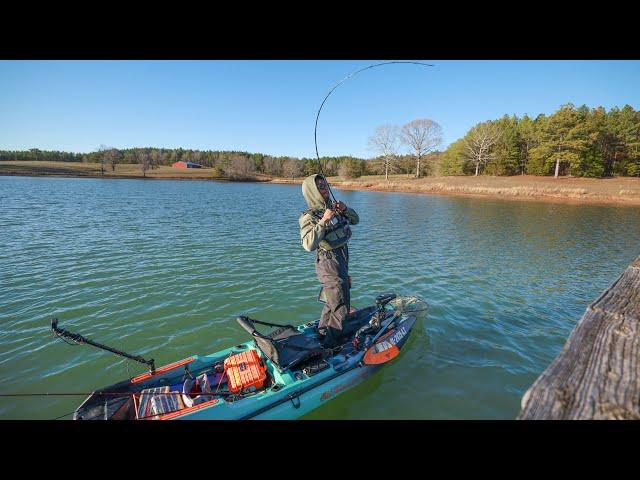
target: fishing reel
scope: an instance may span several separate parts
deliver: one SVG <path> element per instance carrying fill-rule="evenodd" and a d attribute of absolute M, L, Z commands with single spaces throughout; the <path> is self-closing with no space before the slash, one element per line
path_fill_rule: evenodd
<path fill-rule="evenodd" d="M 345 202 L 340 202 L 346 207 L 343 209 L 338 209 L 336 205 L 339 201 L 335 200 L 337 201 L 335 201 L 331 203 L 331 207 L 329 209 L 333 211 L 336 215 L 341 216 L 345 216 L 346 211 L 347 209 L 346 204 L 343 203 Z"/>

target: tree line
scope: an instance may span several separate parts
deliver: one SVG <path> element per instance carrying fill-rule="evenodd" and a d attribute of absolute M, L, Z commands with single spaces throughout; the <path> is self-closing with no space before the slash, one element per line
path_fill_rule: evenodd
<path fill-rule="evenodd" d="M 296 178 L 318 172 L 317 160 L 311 158 L 281 157 L 241 151 L 222 151 L 154 148 L 150 147 L 144 148 L 119 149 L 101 145 L 95 152 L 79 153 L 33 149 L 22 151 L 14 151 L 0 150 L 0 161 L 58 161 L 99 164 L 102 172 L 110 169 L 115 172 L 118 164 L 139 164 L 143 173 L 161 166 L 169 166 L 178 161 L 192 162 L 214 170 L 214 175 L 225 176 L 231 178 L 248 178 L 258 173 L 272 176 Z M 331 176 L 341 174 L 353 176 L 359 176 L 367 173 L 365 160 L 349 156 L 321 157 L 324 172 Z"/>
<path fill-rule="evenodd" d="M 481 122 L 473 126 L 463 137 L 454 142 L 443 152 L 435 150 L 441 141 L 442 130 L 437 123 L 429 119 L 414 120 L 401 127 L 390 125 L 380 125 L 369 139 L 369 145 L 379 156 L 368 166 L 369 172 L 375 169 L 386 177 L 400 168 L 406 170 L 413 157 L 415 178 L 422 174 L 451 175 L 552 175 L 556 177 L 563 175 L 591 177 L 640 176 L 640 113 L 627 104 L 622 109 L 615 107 L 607 111 L 602 107 L 590 108 L 585 105 L 577 108 L 571 103 L 562 106 L 550 116 L 542 114 L 533 119 L 526 115 L 521 118 L 506 115 L 500 119 Z M 409 157 L 397 155 L 402 147 L 408 150 Z"/>
<path fill-rule="evenodd" d="M 615 106 L 607 112 L 603 107 L 591 108 L 586 106 L 576 107 L 570 103 L 560 107 L 556 112 L 550 115 L 539 115 L 535 118 L 511 116 L 479 123 L 470 129 L 464 137 L 451 144 L 442 155 L 440 169 L 441 175 L 476 175 L 480 174 L 499 175 L 565 175 L 589 177 L 640 176 L 640 113 L 627 104 L 621 109 Z"/>
<path fill-rule="evenodd" d="M 368 175 L 399 173 L 417 177 L 425 175 L 566 175 L 592 177 L 640 176 L 640 113 L 627 104 L 622 109 L 615 107 L 607 111 L 602 107 L 592 108 L 566 104 L 550 115 L 541 114 L 536 117 L 507 115 L 499 119 L 480 122 L 442 152 L 438 148 L 442 140 L 442 127 L 431 119 L 416 119 L 402 126 L 380 125 L 369 138 L 369 147 L 375 154 L 374 158 L 364 159 L 351 156 L 321 157 L 322 169 L 326 175 L 353 178 Z M 214 175 L 236 179 L 251 178 L 258 174 L 295 179 L 318 172 L 317 160 L 313 158 L 282 157 L 241 151 L 224 151 L 152 148 L 115 149 L 102 144 L 95 152 L 78 153 L 32 149 L 25 151 L 0 151 L 0 160 L 85 162 L 99 164 L 102 172 L 109 168 L 115 171 L 119 163 L 138 164 L 143 172 L 180 161 L 197 163 L 214 170 Z"/>
<path fill-rule="evenodd" d="M 318 162 L 316 158 L 279 157 L 256 153 L 237 151 L 206 151 L 182 149 L 142 148 L 119 149 L 102 146 L 97 151 L 86 153 L 78 153 L 32 149 L 25 151 L 0 151 L 0 161 L 58 161 L 99 164 L 102 172 L 109 170 L 115 171 L 118 164 L 139 164 L 143 174 L 160 166 L 169 166 L 178 161 L 193 162 L 214 170 L 213 175 L 236 179 L 251 178 L 258 174 L 294 179 L 318 173 Z M 383 172 L 380 162 L 376 159 L 368 160 L 351 156 L 324 156 L 320 158 L 323 172 L 329 176 L 341 176 L 347 178 L 356 178 L 363 175 L 376 174 Z M 409 155 L 401 155 L 395 160 L 394 171 L 408 174 L 412 171 L 415 160 Z M 429 170 L 424 166 L 423 172 Z"/>

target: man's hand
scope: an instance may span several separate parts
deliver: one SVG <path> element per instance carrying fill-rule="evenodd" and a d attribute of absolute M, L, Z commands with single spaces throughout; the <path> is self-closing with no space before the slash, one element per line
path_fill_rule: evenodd
<path fill-rule="evenodd" d="M 325 221 L 325 223 L 330 221 L 333 217 L 335 214 L 335 212 L 334 211 L 330 209 L 326 209 L 323 216 L 321 220 Z"/>
<path fill-rule="evenodd" d="M 339 200 L 335 202 L 334 207 L 336 211 L 340 213 L 344 213 L 346 211 L 347 207 L 345 203 Z"/>

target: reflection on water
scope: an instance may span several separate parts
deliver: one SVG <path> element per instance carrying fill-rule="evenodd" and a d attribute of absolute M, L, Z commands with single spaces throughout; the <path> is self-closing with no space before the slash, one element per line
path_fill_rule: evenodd
<path fill-rule="evenodd" d="M 143 370 L 141 366 L 89 347 L 70 347 L 53 338 L 48 328 L 50 317 L 59 317 L 61 326 L 120 349 L 154 357 L 158 366 L 196 353 L 205 354 L 248 339 L 233 319 L 242 312 L 267 321 L 301 323 L 316 319 L 322 307 L 314 301 L 317 291 L 313 255 L 300 247 L 297 217 L 306 207 L 298 186 L 196 182 L 0 177 L 0 372 L 3 392 L 87 392 Z M 362 222 L 355 227 L 350 249 L 353 304 L 364 307 L 383 291 L 417 295 L 430 303 L 429 314 L 401 357 L 366 382 L 311 413 L 307 418 L 515 418 L 522 394 L 559 351 L 587 305 L 599 295 L 640 252 L 640 208 L 558 204 L 336 190 L 337 196 L 358 211 Z M 0 398 L 0 418 L 53 418 L 73 410 L 83 397 L 49 397 L 20 400 Z"/>

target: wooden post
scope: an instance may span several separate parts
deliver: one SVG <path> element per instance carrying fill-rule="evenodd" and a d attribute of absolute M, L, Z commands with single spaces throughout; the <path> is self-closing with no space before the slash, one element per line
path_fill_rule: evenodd
<path fill-rule="evenodd" d="M 559 355 L 540 376 L 523 396 L 519 419 L 640 419 L 640 255 L 603 294 L 591 304 L 571 334 Z"/>

